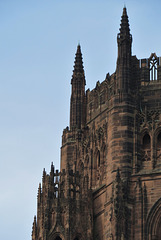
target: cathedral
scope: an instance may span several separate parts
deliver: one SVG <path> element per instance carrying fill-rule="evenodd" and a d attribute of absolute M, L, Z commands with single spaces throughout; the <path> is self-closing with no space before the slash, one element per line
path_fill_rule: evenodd
<path fill-rule="evenodd" d="M 60 171 L 56 170 L 52 163 L 50 174 L 43 170 L 42 184 L 39 184 L 37 199 L 37 214 L 34 218 L 32 232 L 32 240 L 161 240 L 161 59 L 154 52 L 148 58 L 138 59 L 132 52 L 132 36 L 130 32 L 129 23 L 126 7 L 124 6 L 117 40 L 118 52 L 116 70 L 112 75 L 108 74 L 103 82 L 97 82 L 94 89 L 85 91 L 86 82 L 80 45 L 78 45 L 75 57 L 74 68 L 71 81 L 70 118 L 70 126 L 65 128 L 62 135 L 61 158 Z"/>

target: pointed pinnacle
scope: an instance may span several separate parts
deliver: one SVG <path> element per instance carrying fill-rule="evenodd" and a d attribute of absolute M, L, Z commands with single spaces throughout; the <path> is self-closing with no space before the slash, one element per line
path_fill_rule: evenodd
<path fill-rule="evenodd" d="M 127 12 L 126 7 L 124 4 L 123 13 L 122 15 L 124 16 L 127 16 Z"/>
<path fill-rule="evenodd" d="M 77 48 L 77 53 L 80 52 L 81 54 L 81 48 L 80 43 L 78 43 Z"/>
<path fill-rule="evenodd" d="M 44 167 L 43 171 L 43 175 L 46 175 L 46 172 Z"/>
<path fill-rule="evenodd" d="M 126 8 L 125 6 L 123 9 L 122 17 L 121 17 L 120 32 L 120 38 L 121 36 L 124 37 L 122 36 L 126 37 L 124 36 L 128 37 L 126 36 L 130 37 L 130 33 L 129 22 Z"/>
<path fill-rule="evenodd" d="M 41 183 L 39 183 L 38 191 L 37 196 L 38 203 L 40 203 L 41 199 Z"/>
<path fill-rule="evenodd" d="M 78 43 L 77 50 L 75 57 L 74 65 L 73 76 L 74 74 L 75 73 L 79 73 L 77 72 L 82 73 L 84 74 L 84 70 L 82 56 L 80 43 L 79 45 Z"/>
<path fill-rule="evenodd" d="M 51 166 L 51 173 L 54 173 L 54 166 L 52 161 Z"/>

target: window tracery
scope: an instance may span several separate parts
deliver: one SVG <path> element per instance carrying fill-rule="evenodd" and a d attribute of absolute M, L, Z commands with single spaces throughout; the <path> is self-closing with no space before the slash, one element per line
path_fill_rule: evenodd
<path fill-rule="evenodd" d="M 157 72 L 158 62 L 158 58 L 154 52 L 153 55 L 152 53 L 149 59 L 149 63 L 150 77 L 150 81 L 157 80 Z"/>

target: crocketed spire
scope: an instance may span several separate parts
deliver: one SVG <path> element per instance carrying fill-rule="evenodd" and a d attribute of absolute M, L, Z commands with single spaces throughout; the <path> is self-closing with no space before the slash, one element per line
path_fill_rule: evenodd
<path fill-rule="evenodd" d="M 84 126 L 85 122 L 85 108 L 86 110 L 85 103 L 85 84 L 86 84 L 85 80 L 85 76 L 84 72 L 82 56 L 80 44 L 78 44 L 77 49 L 76 56 L 75 54 L 74 68 L 71 82 L 72 86 L 71 102 L 70 109 L 70 129 L 76 128 L 79 129 Z"/>
<path fill-rule="evenodd" d="M 78 44 L 77 49 L 77 51 L 75 55 L 74 68 L 73 72 L 72 79 L 76 77 L 78 73 L 83 75 L 84 78 L 84 70 L 82 57 L 81 48 L 80 44 Z"/>
<path fill-rule="evenodd" d="M 123 8 L 123 13 L 121 19 L 120 29 L 119 29 L 120 31 L 119 36 L 121 39 L 124 38 L 131 38 L 130 30 L 129 26 L 129 22 L 127 12 L 126 7 Z"/>

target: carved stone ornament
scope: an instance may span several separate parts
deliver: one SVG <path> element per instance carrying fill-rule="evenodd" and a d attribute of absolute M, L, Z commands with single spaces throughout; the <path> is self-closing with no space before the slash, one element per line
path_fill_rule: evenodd
<path fill-rule="evenodd" d="M 140 126 L 142 129 L 147 128 L 150 130 L 155 129 L 157 124 L 155 123 L 158 123 L 159 119 L 159 110 L 155 111 L 157 110 L 154 110 L 148 111 L 146 107 L 144 112 L 140 112 L 139 116 L 138 114 Z"/>

